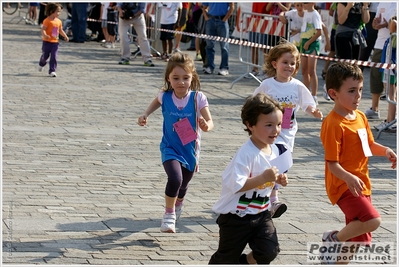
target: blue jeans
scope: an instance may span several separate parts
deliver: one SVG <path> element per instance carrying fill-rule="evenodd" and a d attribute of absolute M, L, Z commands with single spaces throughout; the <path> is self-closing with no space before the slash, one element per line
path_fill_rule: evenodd
<path fill-rule="evenodd" d="M 76 41 L 83 42 L 86 40 L 86 30 L 87 10 L 88 4 L 86 3 L 72 3 L 71 20 L 71 26 L 73 37 Z"/>
<path fill-rule="evenodd" d="M 220 19 L 214 18 L 210 18 L 206 23 L 206 34 L 212 36 L 216 36 L 228 38 L 229 32 L 229 28 L 228 21 L 224 22 Z M 206 39 L 206 52 L 208 63 L 208 67 L 213 70 L 215 69 L 215 65 L 214 61 L 215 55 L 215 45 L 216 41 Z M 229 69 L 228 65 L 229 53 L 229 42 L 219 42 L 221 51 L 221 60 L 220 69 Z"/>

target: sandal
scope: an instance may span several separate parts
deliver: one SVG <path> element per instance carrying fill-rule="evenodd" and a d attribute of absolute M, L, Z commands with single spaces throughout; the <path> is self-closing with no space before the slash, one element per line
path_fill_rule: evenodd
<path fill-rule="evenodd" d="M 321 76 L 323 79 L 324 81 L 325 79 L 326 73 L 327 72 L 323 70 Z"/>

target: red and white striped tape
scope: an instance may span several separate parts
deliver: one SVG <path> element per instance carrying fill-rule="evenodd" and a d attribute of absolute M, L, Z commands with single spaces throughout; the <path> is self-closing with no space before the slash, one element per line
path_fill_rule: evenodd
<path fill-rule="evenodd" d="M 162 29 L 158 28 L 156 30 L 174 33 L 190 36 L 196 38 L 211 40 L 228 43 L 232 44 L 245 46 L 266 49 L 270 49 L 273 47 L 267 45 L 251 42 L 245 40 L 241 40 L 228 38 L 217 36 L 212 36 L 204 34 L 198 34 L 172 30 Z M 332 58 L 324 56 L 311 55 L 305 54 L 300 54 L 303 56 L 315 58 L 325 60 L 340 62 L 345 62 L 358 65 L 360 66 L 371 67 L 393 70 L 396 69 L 396 64 L 380 63 L 368 61 L 355 60 L 345 59 Z M 100 22 L 99 20 L 91 19 L 90 18 L 86 21 Z M 155 30 L 155 28 L 153 27 L 146 27 L 149 29 Z M 111 22 L 117 24 L 119 23 Z"/>

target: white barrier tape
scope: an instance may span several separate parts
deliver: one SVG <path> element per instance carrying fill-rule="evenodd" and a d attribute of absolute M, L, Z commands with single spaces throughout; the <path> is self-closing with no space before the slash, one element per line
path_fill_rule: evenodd
<path fill-rule="evenodd" d="M 241 40 L 234 39 L 217 36 L 212 36 L 204 34 L 188 33 L 186 32 L 171 30 L 157 28 L 156 30 L 185 35 L 197 38 L 205 39 L 223 42 L 239 45 L 266 49 L 270 49 L 273 47 L 267 45 Z M 332 61 L 341 62 L 346 62 L 352 64 L 356 64 L 360 66 L 380 68 L 393 70 L 396 69 L 396 64 L 380 63 L 368 61 L 355 60 L 332 58 L 324 56 L 311 55 L 307 54 L 300 54 L 303 56 Z M 88 17 L 87 21 L 97 22 L 101 22 L 101 21 L 89 18 Z M 146 27 L 149 29 L 156 29 L 153 27 Z M 114 22 L 107 22 L 113 24 L 119 24 Z"/>

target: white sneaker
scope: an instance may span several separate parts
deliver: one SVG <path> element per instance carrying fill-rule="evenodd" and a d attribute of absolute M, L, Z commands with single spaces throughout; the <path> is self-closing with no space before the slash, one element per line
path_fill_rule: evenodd
<path fill-rule="evenodd" d="M 370 119 L 379 119 L 380 117 L 380 113 L 379 109 L 378 111 L 371 110 L 373 109 L 371 108 L 369 109 L 364 112 L 367 118 Z"/>
<path fill-rule="evenodd" d="M 226 69 L 221 69 L 220 71 L 219 69 L 218 75 L 220 75 L 225 76 L 229 74 L 228 70 Z"/>
<path fill-rule="evenodd" d="M 115 44 L 113 43 L 111 43 L 111 48 L 115 48 Z"/>
<path fill-rule="evenodd" d="M 334 259 L 333 255 L 331 253 L 329 248 L 333 246 L 339 244 L 339 243 L 333 236 L 339 231 L 334 230 L 330 230 L 325 232 L 324 232 L 322 237 L 323 247 L 324 245 L 327 249 L 328 248 L 325 252 L 320 252 L 320 262 L 323 264 L 335 264 L 336 262 Z"/>
<path fill-rule="evenodd" d="M 160 231 L 166 233 L 174 233 L 176 232 L 175 227 L 176 217 L 175 213 L 165 213 L 163 216 L 163 218 L 161 224 Z"/>
<path fill-rule="evenodd" d="M 324 93 L 323 94 L 324 98 L 328 101 L 332 100 L 331 99 L 326 89 L 326 85 L 325 83 L 323 87 Z"/>
<path fill-rule="evenodd" d="M 215 71 L 213 70 L 209 67 L 208 67 L 203 70 L 205 74 L 211 74 Z"/>
<path fill-rule="evenodd" d="M 246 75 L 246 76 L 243 77 L 247 79 L 253 78 L 253 76 L 257 76 L 259 73 L 257 71 L 253 70 L 250 72 L 251 73 Z M 251 76 L 250 74 L 251 74 L 252 74 Z"/>
<path fill-rule="evenodd" d="M 105 48 L 111 48 L 111 46 L 112 48 L 111 43 L 108 42 L 105 44 Z"/>
<path fill-rule="evenodd" d="M 43 71 L 43 67 L 39 65 L 38 66 L 37 68 L 39 72 L 42 72 Z"/>
<path fill-rule="evenodd" d="M 256 77 L 261 81 L 262 81 L 268 78 L 267 74 L 263 71 L 259 73 Z"/>
<path fill-rule="evenodd" d="M 54 72 L 52 72 L 48 75 L 51 77 L 57 77 L 56 73 Z"/>

